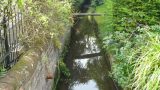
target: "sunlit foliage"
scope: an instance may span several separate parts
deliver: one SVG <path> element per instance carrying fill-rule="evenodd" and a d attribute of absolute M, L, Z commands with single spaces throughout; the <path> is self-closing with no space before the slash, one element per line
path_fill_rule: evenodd
<path fill-rule="evenodd" d="M 105 13 L 104 17 L 97 17 L 96 19 L 99 25 L 100 32 L 101 34 L 100 35 L 103 41 L 103 47 L 107 52 L 111 54 L 114 59 L 113 58 L 112 69 L 112 74 L 114 79 L 118 82 L 120 86 L 127 90 L 133 89 L 134 90 L 157 90 L 160 88 L 159 85 L 159 68 L 160 70 L 159 63 L 159 54 L 158 52 L 160 51 L 159 46 L 159 39 L 160 41 L 159 34 L 160 26 L 158 25 L 160 20 L 159 7 L 160 1 L 158 0 L 109 0 L 105 0 L 105 4 L 98 6 L 96 11 L 99 12 Z"/>
<path fill-rule="evenodd" d="M 47 43 L 48 39 L 52 39 L 56 47 L 60 48 L 61 46 L 59 41 L 65 30 L 67 30 L 66 26 L 67 27 L 69 27 L 70 24 L 71 26 L 71 2 L 68 0 L 59 1 L 59 0 L 28 0 L 24 3 L 26 4 L 22 7 L 26 8 L 23 10 L 24 18 L 25 29 L 26 29 L 25 35 L 22 36 L 22 40 L 21 40 L 24 44 L 25 45 L 32 46 L 36 46 Z M 23 42 L 24 41 L 26 42 Z"/>

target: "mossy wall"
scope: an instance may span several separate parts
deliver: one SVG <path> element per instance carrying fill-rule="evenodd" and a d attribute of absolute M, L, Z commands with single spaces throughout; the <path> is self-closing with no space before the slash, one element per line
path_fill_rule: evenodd
<path fill-rule="evenodd" d="M 70 34 L 70 30 L 66 30 L 65 34 L 62 36 L 61 36 L 60 40 L 62 44 L 62 47 L 59 49 L 56 48 L 53 43 L 49 43 L 45 45 L 41 48 L 33 48 L 28 51 L 23 55 L 21 57 L 19 60 L 19 61 L 7 74 L 4 78 L 0 78 L 0 90 L 50 90 L 52 89 L 53 81 L 54 76 L 56 67 L 57 60 L 59 60 L 59 57 L 63 49 L 65 41 L 70 39 L 69 38 Z M 68 29 L 70 29 L 69 27 Z"/>

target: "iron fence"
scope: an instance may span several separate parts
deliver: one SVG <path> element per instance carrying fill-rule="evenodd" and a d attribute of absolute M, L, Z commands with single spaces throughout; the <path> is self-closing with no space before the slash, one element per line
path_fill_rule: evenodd
<path fill-rule="evenodd" d="M 0 14 L 0 66 L 2 66 L 7 69 L 9 69 L 17 62 L 18 58 L 20 55 L 20 51 L 22 48 L 22 47 L 19 42 L 19 38 L 21 34 L 22 35 L 24 30 L 23 27 L 23 21 L 22 17 L 23 18 L 22 14 L 18 8 L 17 5 L 9 5 L 4 8 Z"/>

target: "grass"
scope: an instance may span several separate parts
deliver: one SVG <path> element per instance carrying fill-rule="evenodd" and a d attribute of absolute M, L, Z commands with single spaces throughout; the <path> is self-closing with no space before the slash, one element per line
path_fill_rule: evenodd
<path fill-rule="evenodd" d="M 160 54 L 159 55 L 160 49 L 160 45 L 159 47 L 160 41 L 160 39 L 159 32 L 153 32 L 149 31 L 149 30 L 148 28 L 145 32 L 148 38 L 147 43 L 147 44 L 140 47 L 143 47 L 141 53 L 142 53 L 137 59 L 137 61 L 135 65 L 134 69 L 133 73 L 134 71 L 134 81 L 132 87 L 133 85 L 134 90 L 158 90 L 160 88 L 159 83 L 160 85 L 160 64 L 159 60 Z M 154 28 L 158 26 L 152 26 L 150 29 L 153 31 L 160 30 L 160 26 L 157 27 L 159 28 Z"/>
<path fill-rule="evenodd" d="M 100 16 L 96 17 L 95 18 L 99 26 L 100 34 L 101 37 L 105 37 L 105 35 L 109 33 L 111 31 L 113 31 L 113 25 L 112 27 L 113 21 L 113 4 L 112 0 L 104 0 L 105 3 L 97 7 L 96 10 L 97 13 L 104 13 L 104 16 Z"/>
<path fill-rule="evenodd" d="M 103 48 L 112 55 L 114 59 L 112 65 L 112 74 L 113 78 L 117 81 L 119 85 L 123 87 L 124 90 L 157 90 L 160 88 L 159 83 L 160 85 L 160 65 L 159 61 L 160 53 L 159 55 L 160 49 L 160 45 L 159 47 L 160 41 L 160 35 L 159 37 L 160 30 L 160 26 L 158 25 L 138 27 L 133 27 L 135 28 L 130 31 L 132 32 L 125 32 L 125 30 L 114 30 L 113 25 L 114 27 L 114 22 L 112 21 L 116 18 L 113 17 L 113 0 L 105 0 L 104 4 L 100 6 L 97 6 L 96 11 L 98 13 L 105 13 L 105 15 L 104 16 L 96 17 L 96 20 L 98 24 L 100 32 L 100 36 L 103 40 Z M 117 25 L 121 27 L 121 24 Z M 135 31 L 137 32 L 135 34 L 134 30 Z"/>

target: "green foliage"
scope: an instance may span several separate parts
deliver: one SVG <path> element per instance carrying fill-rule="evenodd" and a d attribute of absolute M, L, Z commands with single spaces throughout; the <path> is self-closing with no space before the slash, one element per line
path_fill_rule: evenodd
<path fill-rule="evenodd" d="M 72 0 L 72 8 L 74 11 L 75 12 L 79 12 L 79 10 L 81 6 L 81 4 L 85 1 L 83 0 Z"/>
<path fill-rule="evenodd" d="M 4 65 L 0 65 L 0 77 L 3 77 L 6 73 L 6 69 L 2 66 Z"/>
<path fill-rule="evenodd" d="M 25 2 L 25 10 L 23 12 L 24 15 L 25 33 L 26 34 L 21 36 L 21 42 L 27 47 L 31 47 L 40 46 L 47 43 L 49 40 L 53 40 L 52 41 L 57 48 L 61 48 L 60 39 L 63 34 L 68 26 L 71 25 L 72 22 L 70 22 L 71 10 L 71 4 L 69 0 L 65 0 L 61 1 L 57 0 L 33 0 L 35 1 L 30 0 Z"/>
<path fill-rule="evenodd" d="M 24 4 L 24 0 L 17 0 L 18 6 L 21 8 L 23 8 Z"/>
<path fill-rule="evenodd" d="M 1 0 L 0 3 L 0 10 L 3 11 L 5 7 L 6 7 L 11 4 L 11 5 L 13 4 L 15 4 L 13 5 L 18 4 L 19 8 L 22 8 L 24 5 L 24 0 Z"/>
<path fill-rule="evenodd" d="M 54 80 L 53 90 L 57 90 L 57 86 L 59 82 L 61 79 L 62 78 L 64 78 L 60 75 L 64 75 L 63 76 L 68 78 L 69 76 L 70 78 L 70 72 L 65 63 L 64 64 L 64 59 L 63 59 L 68 51 L 68 48 L 69 42 L 65 42 L 65 44 L 62 52 L 60 57 L 61 57 L 59 61 L 58 62 L 58 66 L 56 70 L 56 74 Z"/>
<path fill-rule="evenodd" d="M 60 48 L 61 48 L 61 44 L 60 42 L 61 38 L 67 27 L 71 27 L 69 26 L 73 23 L 70 21 L 71 17 L 71 1 L 69 0 L 0 0 L 0 12 L 4 12 L 4 8 L 8 8 L 7 13 L 8 16 L 13 16 L 9 13 L 12 12 L 15 14 L 15 12 L 9 7 L 15 6 L 15 9 L 18 11 L 17 9 L 20 9 L 23 15 L 23 27 L 24 31 L 20 37 L 17 38 L 21 40 L 20 41 L 21 45 L 25 45 L 24 46 L 29 48 L 34 47 L 41 47 L 45 45 L 49 42 L 53 42 L 55 47 Z M 0 67 L 0 77 L 3 73 L 4 75 L 5 70 L 4 69 Z M 0 16 L 1 18 L 3 14 L 1 14 Z"/>
<path fill-rule="evenodd" d="M 70 72 L 68 68 L 67 68 L 65 63 L 64 62 L 62 58 L 61 58 L 58 63 L 58 68 L 57 66 L 56 74 L 57 74 L 54 79 L 54 83 L 53 90 L 57 90 L 57 86 L 59 82 L 60 79 L 64 77 L 60 76 L 63 75 L 63 76 L 68 78 L 69 76 L 70 78 Z M 62 55 L 62 57 L 63 57 L 63 56 Z"/>
<path fill-rule="evenodd" d="M 105 0 L 105 3 L 102 5 L 97 7 L 97 12 L 105 13 L 104 17 L 96 17 L 97 22 L 99 26 L 100 32 L 100 37 L 102 38 L 103 42 L 103 48 L 108 52 L 112 54 L 114 59 L 112 65 L 112 73 L 113 77 L 119 84 L 121 86 L 126 90 L 131 90 L 129 89 L 138 90 L 157 90 L 160 88 L 159 85 L 159 65 L 159 53 L 158 53 L 160 50 L 158 44 L 159 46 L 159 40 L 160 40 L 159 36 L 160 26 L 155 24 L 159 24 L 159 7 L 160 1 L 158 0 L 152 0 L 154 1 L 146 0 Z"/>
<path fill-rule="evenodd" d="M 158 24 L 160 19 L 159 16 L 160 16 L 159 13 L 159 7 L 160 1 L 158 0 L 151 1 L 149 0 L 137 0 L 139 1 L 135 0 L 134 1 L 132 0 L 114 0 L 113 12 L 114 20 L 114 26 L 115 30 L 124 30 L 129 32 L 136 28 L 138 26 L 147 25 L 151 25 Z"/>
<path fill-rule="evenodd" d="M 160 26 L 153 26 L 151 27 L 150 27 L 146 29 L 145 30 L 145 36 L 146 36 L 148 40 L 142 45 L 144 46 L 139 46 L 142 48 L 141 53 L 137 59 L 136 64 L 135 62 L 135 66 L 133 70 L 134 74 L 134 81 L 133 85 L 132 85 L 135 90 L 158 90 L 160 88 L 159 84 L 160 82 L 159 78 L 160 72 L 159 73 L 160 69 L 160 64 L 159 60 L 160 54 L 159 55 L 160 49 L 160 35 L 159 37 L 160 32 L 156 32 L 160 30 Z"/>
<path fill-rule="evenodd" d="M 18 9 L 19 8 L 23 14 L 23 24 L 25 31 L 22 36 L 21 34 L 20 40 L 23 46 L 30 47 L 40 46 L 47 43 L 50 39 L 52 40 L 57 48 L 61 48 L 60 39 L 66 29 L 66 27 L 68 27 L 72 24 L 71 19 L 71 0 L 65 0 L 61 1 L 57 0 L 1 0 L 0 3 L 0 11 L 3 12 L 5 8 L 16 5 L 16 9 Z M 8 15 L 13 16 L 9 13 L 13 11 L 9 8 L 8 13 Z"/>
<path fill-rule="evenodd" d="M 68 68 L 67 69 L 65 62 L 64 64 L 63 60 L 60 60 L 59 63 L 59 67 L 61 74 L 62 74 L 66 77 L 69 77 L 70 76 L 70 72 Z"/>
<path fill-rule="evenodd" d="M 1 0 L 0 3 L 0 11 L 3 12 L 4 7 L 7 6 L 8 2 L 7 0 Z"/>
<path fill-rule="evenodd" d="M 123 33 L 119 31 L 115 32 L 115 34 L 110 36 L 111 37 L 103 41 L 105 49 L 112 53 L 115 60 L 113 62 L 112 68 L 112 72 L 113 76 L 118 83 L 124 88 L 129 88 L 133 87 L 133 90 L 135 87 L 135 90 L 153 90 L 149 85 L 154 86 L 156 86 L 152 88 L 156 88 L 155 90 L 156 90 L 160 87 L 154 85 L 158 85 L 156 84 L 160 81 L 153 78 L 158 78 L 159 74 L 155 73 L 159 71 L 159 58 L 158 60 L 160 48 L 159 47 L 159 39 L 160 41 L 159 34 L 160 26 L 153 26 L 151 27 L 146 27 L 138 29 L 137 30 L 142 33 L 138 34 L 135 35 L 137 36 L 132 37 L 133 33 Z M 155 82 L 152 82 L 153 79 L 154 79 Z"/>
<path fill-rule="evenodd" d="M 92 2 L 91 6 L 98 6 L 103 4 L 105 0 L 92 0 Z"/>
<path fill-rule="evenodd" d="M 100 13 L 104 13 L 104 16 L 96 17 L 95 18 L 98 24 L 100 32 L 101 32 L 100 35 L 100 37 L 104 38 L 103 37 L 107 35 L 105 34 L 111 33 L 113 30 L 113 4 L 112 0 L 104 0 L 105 3 L 103 5 L 96 7 L 96 12 Z"/>

